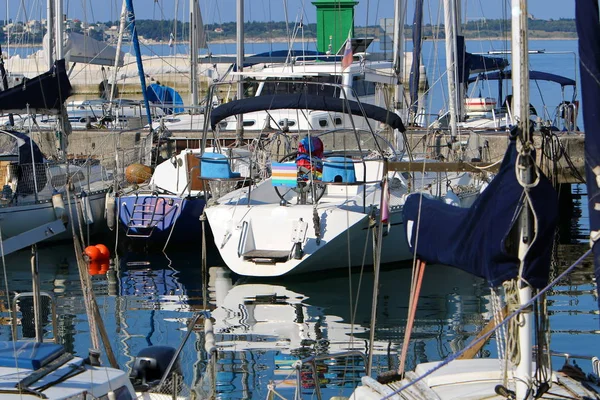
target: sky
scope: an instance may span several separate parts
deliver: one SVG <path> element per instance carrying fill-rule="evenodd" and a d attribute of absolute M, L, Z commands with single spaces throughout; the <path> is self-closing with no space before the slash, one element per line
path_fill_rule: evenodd
<path fill-rule="evenodd" d="M 284 21 L 287 7 L 288 21 L 293 22 L 303 16 L 305 23 L 316 23 L 316 11 L 310 0 L 245 0 L 245 21 Z M 122 0 L 62 0 L 68 17 L 90 22 L 116 20 L 121 8 Z M 189 0 L 132 0 L 137 19 L 174 19 L 176 14 L 178 20 L 187 20 Z M 381 18 L 394 18 L 394 0 L 359 0 L 355 14 L 355 26 L 378 25 Z M 487 18 L 491 19 L 502 18 L 509 14 L 509 0 L 463 0 L 463 20 Z M 31 19 L 45 18 L 46 8 L 46 0 L 3 0 L 0 18 L 5 19 L 7 15 L 18 20 Z M 574 18 L 574 0 L 528 0 L 529 13 L 538 19 Z M 205 23 L 222 23 L 236 20 L 236 0 L 199 0 Z M 425 21 L 437 23 L 438 15 L 443 19 L 443 14 L 438 14 L 442 0 L 425 0 Z M 407 21 L 411 23 L 414 10 L 414 1 L 408 0 Z"/>

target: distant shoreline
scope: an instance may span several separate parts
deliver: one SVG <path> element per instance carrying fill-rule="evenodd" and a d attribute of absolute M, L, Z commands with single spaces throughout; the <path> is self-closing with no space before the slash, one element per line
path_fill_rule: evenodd
<path fill-rule="evenodd" d="M 284 37 L 277 38 L 266 39 L 262 38 L 247 38 L 246 43 L 250 44 L 255 43 L 285 43 L 289 41 Z M 530 37 L 530 40 L 552 41 L 573 40 L 577 40 L 577 36 L 573 37 L 558 36 L 556 37 Z M 2 45 L 4 49 L 13 48 L 30 48 L 41 47 L 43 43 L 31 44 L 12 44 L 3 43 Z M 465 41 L 478 41 L 503 40 L 506 38 L 498 37 L 492 37 L 470 38 L 466 37 Z M 219 40 L 212 40 L 207 44 L 236 44 L 236 39 L 221 39 Z M 140 41 L 146 45 L 166 45 L 169 43 L 165 41 L 158 41 L 142 39 Z M 316 42 L 316 39 L 306 39 L 302 40 L 295 40 L 294 43 L 311 43 Z M 424 41 L 442 41 L 445 39 L 439 39 L 425 38 Z M 186 42 L 178 42 L 179 45 Z M 379 38 L 373 41 L 378 42 Z"/>

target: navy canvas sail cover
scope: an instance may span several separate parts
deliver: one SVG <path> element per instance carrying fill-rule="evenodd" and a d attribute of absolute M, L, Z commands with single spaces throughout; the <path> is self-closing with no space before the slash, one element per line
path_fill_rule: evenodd
<path fill-rule="evenodd" d="M 462 208 L 447 204 L 442 201 L 415 194 L 409 196 L 403 208 L 403 216 L 410 249 L 422 260 L 431 263 L 438 263 L 456 267 L 487 280 L 491 286 L 498 286 L 504 281 L 518 276 L 520 263 L 516 250 L 517 244 L 511 230 L 516 227 L 519 213 L 523 205 L 524 189 L 516 179 L 515 164 L 517 157 L 516 140 L 512 139 L 501 165 L 499 172 L 470 208 Z M 532 208 L 537 218 L 537 228 L 535 237 L 526 256 L 523 278 L 535 288 L 545 287 L 548 280 L 553 239 L 558 218 L 558 201 L 556 193 L 550 181 L 540 172 L 539 183 L 528 191 Z M 512 243 L 515 250 L 511 251 L 509 247 Z"/>
<path fill-rule="evenodd" d="M 478 73 L 485 71 L 492 71 L 501 70 L 507 67 L 509 63 L 507 59 L 499 57 L 493 57 L 471 54 L 473 53 L 466 52 L 465 40 L 463 35 L 457 35 L 457 47 L 458 51 L 457 60 L 458 70 L 463 73 L 459 73 L 459 80 L 461 83 L 466 82 L 469 78 L 469 74 Z"/>
<path fill-rule="evenodd" d="M 536 80 L 549 81 L 557 83 L 562 86 L 576 86 L 576 81 L 572 79 L 558 75 L 541 71 L 529 70 L 530 80 Z M 503 71 L 498 71 L 486 74 L 480 74 L 476 76 L 471 77 L 468 82 L 471 83 L 475 82 L 477 79 L 482 80 L 504 80 L 511 79 L 512 71 L 510 70 L 505 70 Z"/>
<path fill-rule="evenodd" d="M 332 112 L 349 113 L 353 115 L 369 118 L 386 124 L 395 129 L 404 132 L 405 128 L 401 119 L 398 115 L 384 108 L 368 104 L 360 104 L 354 101 L 339 98 L 329 97 L 300 93 L 298 94 L 272 95 L 257 96 L 250 98 L 235 100 L 220 106 L 212 110 L 210 117 L 212 130 L 214 130 L 219 122 L 230 116 L 265 110 L 284 109 L 316 110 Z"/>
<path fill-rule="evenodd" d="M 590 238 L 593 244 L 595 277 L 597 286 L 600 281 L 600 247 L 597 240 L 600 233 L 600 191 L 599 187 L 600 169 L 600 27 L 598 0 L 576 0 L 576 22 L 579 41 L 579 54 L 583 115 L 583 120 L 586 132 L 585 139 L 585 162 L 590 230 Z"/>
<path fill-rule="evenodd" d="M 47 113 L 56 114 L 62 109 L 64 101 L 72 94 L 72 88 L 66 70 L 64 59 L 55 62 L 53 68 L 49 71 L 33 78 L 24 80 L 24 82 L 11 88 L 0 92 L 0 110 L 7 112 L 24 113 L 27 109 L 34 110 L 40 113 Z"/>

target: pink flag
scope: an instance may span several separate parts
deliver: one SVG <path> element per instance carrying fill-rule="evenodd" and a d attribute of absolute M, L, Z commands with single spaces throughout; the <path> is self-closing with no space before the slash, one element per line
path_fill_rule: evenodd
<path fill-rule="evenodd" d="M 352 64 L 353 60 L 352 45 L 350 36 L 348 36 L 343 56 L 341 63 L 342 68 L 342 72 L 344 70 Z"/>

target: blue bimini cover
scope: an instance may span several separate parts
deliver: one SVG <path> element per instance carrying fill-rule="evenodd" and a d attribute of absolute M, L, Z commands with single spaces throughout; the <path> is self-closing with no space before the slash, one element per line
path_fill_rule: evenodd
<path fill-rule="evenodd" d="M 147 89 L 148 101 L 150 102 L 157 103 L 163 110 L 167 114 L 175 114 L 184 112 L 182 97 L 180 95 L 176 90 L 170 87 L 157 84 L 150 84 Z"/>
<path fill-rule="evenodd" d="M 369 104 L 360 104 L 355 101 L 347 100 L 340 98 L 329 97 L 301 93 L 297 94 L 267 95 L 249 98 L 234 100 L 220 106 L 212 110 L 210 118 L 213 131 L 219 122 L 230 116 L 265 110 L 286 109 L 314 110 L 345 113 L 373 119 L 386 124 L 393 128 L 403 132 L 406 130 L 400 117 L 396 114 L 384 108 Z"/>
<path fill-rule="evenodd" d="M 517 156 L 515 140 L 512 139 L 501 165 L 499 172 L 470 208 L 461 208 L 417 194 L 409 196 L 403 208 L 403 214 L 410 249 L 423 261 L 448 265 L 456 267 L 487 280 L 491 286 L 498 286 L 504 281 L 518 276 L 520 262 L 517 256 L 518 238 L 513 234 L 518 234 L 516 221 L 524 201 L 524 190 L 517 180 L 515 174 L 515 164 Z M 558 218 L 558 201 L 556 193 L 550 181 L 540 172 L 539 182 L 529 190 L 530 203 L 536 218 L 536 234 L 526 255 L 523 278 L 535 288 L 541 288 L 547 285 L 553 240 Z M 413 247 L 418 236 L 417 248 Z"/>
<path fill-rule="evenodd" d="M 15 368 L 20 368 L 36 370 L 44 366 L 64 353 L 64 349 L 62 345 L 50 343 L 40 343 L 28 341 L 19 341 L 15 342 L 9 341 L 0 341 L 0 367 Z"/>

